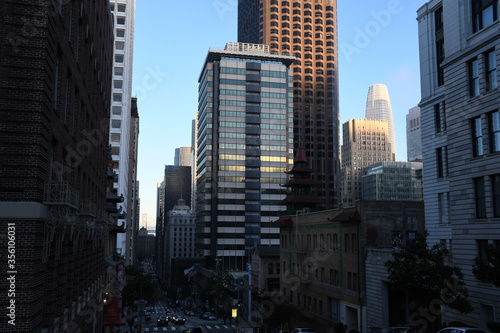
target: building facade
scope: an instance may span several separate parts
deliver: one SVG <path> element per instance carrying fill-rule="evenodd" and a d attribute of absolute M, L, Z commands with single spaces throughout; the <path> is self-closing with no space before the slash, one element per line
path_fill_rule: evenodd
<path fill-rule="evenodd" d="M 394 161 L 390 162 L 379 162 L 370 166 L 367 170 L 366 174 L 362 177 L 362 200 L 379 201 L 423 201 L 422 162 L 398 162 Z"/>
<path fill-rule="evenodd" d="M 278 229 L 262 225 L 278 218 L 279 212 L 285 208 L 276 204 L 286 196 L 280 185 L 286 182 L 285 171 L 291 167 L 293 159 L 292 139 L 292 81 L 289 67 L 294 57 L 271 54 L 267 45 L 238 43 L 227 43 L 225 50 L 210 50 L 199 79 L 199 92 L 197 178 L 197 247 L 199 254 L 211 260 L 224 257 L 223 268 L 245 269 L 252 248 L 256 245 L 275 245 L 279 244 Z"/>
<path fill-rule="evenodd" d="M 137 175 L 139 136 L 139 116 L 137 104 L 137 98 L 132 98 L 131 105 L 131 116 L 129 158 L 129 186 L 128 193 L 130 193 L 130 204 L 129 206 L 130 222 L 126 232 L 126 247 L 129 254 L 129 264 L 136 265 L 137 263 L 137 254 L 135 250 L 137 242 L 137 238 L 139 230 L 140 212 L 139 187 L 139 182 L 137 179 Z"/>
<path fill-rule="evenodd" d="M 406 116 L 406 128 L 407 150 L 407 162 L 422 162 L 422 146 L 421 127 L 421 123 L 420 108 L 417 106 L 410 109 L 408 114 Z"/>
<path fill-rule="evenodd" d="M 340 135 L 338 97 L 337 6 L 337 0 L 312 0 L 289 1 L 239 0 L 238 5 L 238 42 L 258 43 L 269 45 L 271 52 L 293 55 L 296 59 L 292 65 L 293 74 L 294 110 L 293 118 L 294 150 L 305 148 L 311 167 L 314 171 L 314 180 L 322 184 L 315 189 L 316 195 L 328 199 L 322 209 L 336 207 L 340 201 L 340 157 L 339 153 Z"/>
<path fill-rule="evenodd" d="M 191 147 L 181 147 L 175 149 L 174 164 L 174 165 L 179 166 L 191 166 Z"/>
<path fill-rule="evenodd" d="M 367 168 L 372 164 L 383 161 L 394 161 L 388 134 L 388 125 L 386 121 L 364 120 L 351 119 L 343 124 L 342 164 L 342 202 L 344 207 L 353 206 L 357 200 L 362 199 L 362 176 L 366 174 Z"/>
<path fill-rule="evenodd" d="M 281 276 L 280 286 L 281 296 L 269 299 L 276 306 L 283 303 L 298 311 L 290 315 L 290 326 L 295 327 L 312 327 L 316 332 L 333 333 L 344 327 L 346 331 L 377 332 L 386 327 L 404 322 L 405 318 L 400 316 L 401 312 L 400 296 L 390 291 L 384 262 L 391 258 L 394 250 L 394 234 L 424 232 L 424 219 L 423 202 L 401 202 L 357 201 L 355 207 L 302 214 L 298 213 L 281 226 L 280 260 Z"/>
<path fill-rule="evenodd" d="M 185 259 L 199 257 L 196 253 L 195 246 L 196 216 L 192 212 L 189 206 L 187 206 L 184 199 L 179 199 L 176 205 L 167 213 L 165 227 L 164 247 L 165 251 L 162 257 L 161 261 L 165 271 L 165 282 L 170 283 L 172 282 L 172 278 L 173 268 L 172 264 L 174 260 Z"/>
<path fill-rule="evenodd" d="M 114 186 L 114 192 L 118 195 L 123 195 L 124 201 L 120 204 L 123 213 L 123 218 L 118 220 L 119 224 L 125 223 L 127 232 L 118 235 L 117 244 L 117 251 L 125 256 L 126 264 L 133 263 L 133 251 L 129 248 L 132 230 L 138 230 L 132 225 L 131 214 L 134 193 L 130 192 L 130 183 L 135 182 L 130 178 L 135 166 L 130 164 L 130 154 L 134 154 L 133 150 L 134 138 L 131 134 L 134 128 L 132 122 L 132 104 L 137 102 L 132 102 L 133 44 L 135 12 L 135 0 L 110 0 L 110 9 L 114 19 L 114 47 L 112 87 L 110 114 L 110 128 L 109 141 L 113 163 L 113 169 L 119 177 Z"/>
<path fill-rule="evenodd" d="M 103 298 L 112 280 L 105 263 L 114 262 L 116 220 L 108 214 L 107 187 L 113 177 L 108 178 L 109 154 L 108 145 L 113 45 L 112 17 L 106 2 L 68 1 L 55 3 L 51 0 L 0 2 L 0 165 L 1 172 L 0 181 L 0 254 L 4 261 L 2 265 L 0 303 L 3 309 L 3 317 L 0 332 L 99 332 L 104 329 Z"/>
<path fill-rule="evenodd" d="M 395 131 L 391 104 L 387 86 L 383 84 L 376 84 L 369 87 L 366 104 L 365 113 L 365 119 L 372 120 L 385 121 L 387 122 L 388 138 L 392 155 L 390 161 L 396 161 L 396 144 Z"/>
<path fill-rule="evenodd" d="M 421 110 L 424 175 L 424 194 L 426 221 L 430 243 L 439 243 L 451 250 L 451 263 L 462 270 L 474 311 L 466 315 L 461 315 L 444 306 L 443 321 L 458 320 L 477 327 L 486 328 L 487 322 L 498 321 L 500 310 L 498 303 L 500 290 L 491 284 L 477 280 L 472 271 L 475 257 L 486 260 L 483 250 L 489 244 L 498 244 L 500 240 L 500 228 L 497 221 L 500 216 L 500 169 L 500 104 L 497 72 L 500 46 L 499 13 L 498 1 L 434 0 L 426 3 L 418 11 L 421 82 L 421 100 L 419 105 Z"/>
<path fill-rule="evenodd" d="M 173 209 L 179 199 L 180 198 L 185 199 L 186 205 L 190 206 L 191 200 L 191 167 L 187 166 L 182 166 L 166 165 L 165 167 L 163 200 L 165 213 Z"/>

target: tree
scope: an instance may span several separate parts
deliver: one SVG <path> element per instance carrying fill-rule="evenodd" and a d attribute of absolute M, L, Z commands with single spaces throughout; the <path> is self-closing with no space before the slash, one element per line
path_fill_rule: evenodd
<path fill-rule="evenodd" d="M 472 269 L 474 276 L 479 280 L 488 283 L 490 283 L 497 287 L 500 287 L 500 249 L 489 243 L 486 249 L 486 258 L 482 259 L 478 257 L 475 258 L 475 264 Z"/>
<path fill-rule="evenodd" d="M 407 318 L 414 323 L 424 323 L 430 322 L 434 325 L 440 318 L 441 305 L 457 310 L 462 313 L 468 313 L 472 311 L 472 307 L 468 299 L 468 292 L 460 269 L 446 264 L 445 259 L 450 252 L 437 244 L 428 249 L 427 242 L 427 232 L 423 234 L 418 234 L 415 240 L 409 243 L 399 252 L 395 252 L 392 259 L 388 260 L 385 264 L 389 275 L 388 279 L 392 288 L 396 291 L 403 291 L 414 304 L 414 312 Z"/>
<path fill-rule="evenodd" d="M 162 292 L 158 282 L 153 276 L 141 269 L 131 265 L 126 267 L 125 271 L 127 283 L 123 290 L 124 303 L 130 306 L 134 304 L 134 302 L 140 299 L 144 299 L 150 304 L 155 304 L 162 299 Z"/>

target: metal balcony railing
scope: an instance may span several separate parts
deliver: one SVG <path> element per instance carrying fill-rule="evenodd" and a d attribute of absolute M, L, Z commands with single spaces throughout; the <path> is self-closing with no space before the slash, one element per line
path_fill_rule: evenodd
<path fill-rule="evenodd" d="M 74 208 L 78 209 L 79 205 L 79 191 L 77 190 L 67 182 L 46 182 L 44 188 L 44 204 L 49 205 L 65 205 Z"/>

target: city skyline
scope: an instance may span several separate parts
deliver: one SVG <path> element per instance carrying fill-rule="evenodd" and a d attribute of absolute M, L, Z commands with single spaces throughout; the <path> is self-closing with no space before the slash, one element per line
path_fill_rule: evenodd
<path fill-rule="evenodd" d="M 191 128 L 197 107 L 197 80 L 209 48 L 222 48 L 226 42 L 237 41 L 237 2 L 232 0 L 200 1 L 196 3 L 196 11 L 192 10 L 193 4 L 177 2 L 168 5 L 160 1 L 137 2 L 134 65 L 133 96 L 137 96 L 141 121 L 138 178 L 141 182 L 141 212 L 146 212 L 152 219 L 156 214 L 156 184 L 162 178 L 164 166 L 174 162 L 175 148 L 191 145 Z M 364 117 L 367 90 L 370 85 L 381 83 L 386 84 L 390 92 L 396 130 L 398 160 L 406 161 L 406 115 L 409 109 L 417 105 L 420 99 L 417 25 L 416 20 L 416 11 L 425 1 L 414 2 L 406 1 L 377 1 L 371 2 L 361 10 L 354 4 L 339 2 L 338 7 L 340 99 L 340 124 L 348 119 Z M 184 34 L 164 34 L 170 29 L 183 30 Z M 179 66 L 180 61 L 190 64 L 188 66 Z M 186 40 L 203 41 L 185 44 Z M 182 13 L 191 15 L 189 22 Z M 155 149 L 160 143 L 163 149 Z M 402 48 L 404 56 L 400 56 Z"/>

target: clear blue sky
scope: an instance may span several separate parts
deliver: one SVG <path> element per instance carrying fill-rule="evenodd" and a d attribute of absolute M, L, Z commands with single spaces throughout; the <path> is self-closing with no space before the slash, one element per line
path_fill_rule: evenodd
<path fill-rule="evenodd" d="M 175 148 L 191 145 L 191 123 L 197 109 L 197 80 L 209 48 L 223 48 L 226 42 L 237 41 L 237 0 L 201 0 L 181 1 L 159 0 L 136 0 L 134 55 L 133 95 L 138 98 L 140 122 L 138 174 L 140 184 L 141 214 L 148 213 L 148 228 L 156 225 L 156 183 L 162 179 L 165 164 L 173 164 Z M 417 105 L 420 99 L 418 43 L 416 11 L 426 0 L 368 0 L 358 1 L 338 0 L 338 16 L 340 112 L 341 124 L 347 120 L 363 118 L 367 92 L 370 85 L 380 83 L 387 84 L 391 100 L 396 131 L 397 151 L 397 160 L 406 160 L 406 115 L 409 109 Z"/>

